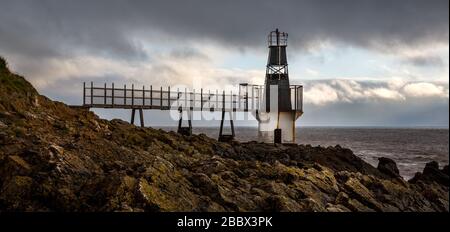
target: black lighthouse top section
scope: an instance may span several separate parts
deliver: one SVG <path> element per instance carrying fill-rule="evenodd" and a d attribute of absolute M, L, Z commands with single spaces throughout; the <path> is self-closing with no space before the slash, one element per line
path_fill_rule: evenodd
<path fill-rule="evenodd" d="M 285 72 L 288 69 L 284 70 L 284 66 L 287 66 L 287 60 L 286 51 L 288 34 L 284 32 L 279 32 L 277 28 L 276 30 L 269 33 L 268 37 L 269 57 L 268 62 L 268 66 L 282 66 L 283 68 L 282 69 L 278 68 L 275 68 L 276 72 L 273 73 L 280 74 L 279 70 L 280 71 L 283 71 L 283 74 L 288 74 Z"/>
<path fill-rule="evenodd" d="M 269 52 L 268 61 L 266 69 L 265 90 L 266 107 L 266 111 L 270 111 L 270 86 L 277 86 L 278 90 L 278 111 L 291 111 L 291 103 L 290 88 L 288 70 L 287 55 L 286 51 L 288 34 L 284 32 L 280 32 L 277 28 L 275 31 L 270 32 L 268 38 Z"/>
<path fill-rule="evenodd" d="M 274 31 L 270 32 L 270 33 L 268 36 L 268 45 L 269 47 L 274 46 L 287 46 L 288 33 L 283 32 L 279 32 L 278 28 Z"/>

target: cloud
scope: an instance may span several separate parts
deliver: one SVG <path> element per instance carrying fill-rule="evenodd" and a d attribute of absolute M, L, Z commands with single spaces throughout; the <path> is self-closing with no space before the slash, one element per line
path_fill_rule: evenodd
<path fill-rule="evenodd" d="M 408 63 L 412 64 L 416 66 L 422 66 L 441 67 L 445 65 L 445 64 L 442 58 L 438 56 L 430 55 L 432 56 L 420 56 L 405 58 L 404 61 Z"/>
<path fill-rule="evenodd" d="M 59 100 L 63 99 L 67 102 L 73 104 L 80 104 L 81 87 L 83 82 L 93 82 L 97 85 L 110 84 L 114 82 L 118 86 L 135 84 L 135 86 L 141 88 L 144 84 L 148 89 L 152 84 L 154 88 L 171 86 L 173 89 L 180 88 L 196 89 L 198 91 L 202 88 L 213 91 L 218 90 L 235 91 L 238 83 L 262 83 L 265 74 L 264 69 L 244 69 L 219 67 L 214 60 L 203 52 L 194 48 L 189 49 L 181 48 L 155 53 L 149 59 L 128 61 L 98 56 L 87 55 L 64 59 L 48 58 L 37 60 L 27 60 L 20 62 L 13 57 L 9 59 L 12 70 L 21 70 L 20 74 L 27 77 L 33 85 L 37 87 L 39 91 Z"/>
<path fill-rule="evenodd" d="M 364 102 L 368 103 L 373 102 L 385 101 L 404 102 L 409 99 L 419 97 L 448 99 L 448 84 L 438 83 L 439 82 L 433 83 L 422 82 L 416 83 L 398 79 L 394 81 L 360 81 L 340 79 L 336 80 L 307 81 L 304 86 L 305 86 L 304 98 L 306 103 L 320 106 L 339 103 L 357 103 Z"/>
<path fill-rule="evenodd" d="M 426 83 L 422 82 L 420 83 L 414 83 L 408 84 L 404 86 L 403 90 L 408 96 L 415 97 L 434 97 L 432 96 L 439 97 L 449 97 L 448 86 L 446 90 L 443 86 L 441 86 L 431 83 Z"/>
<path fill-rule="evenodd" d="M 320 74 L 320 72 L 316 70 L 308 68 L 305 70 L 306 74 L 307 74 L 311 76 L 319 76 Z"/>
<path fill-rule="evenodd" d="M 403 100 L 404 98 L 404 96 L 398 92 L 397 91 L 386 88 L 373 88 L 375 89 L 371 89 L 367 90 L 367 97 L 372 97 L 384 99 L 399 100 Z"/>
<path fill-rule="evenodd" d="M 449 123 L 449 96 L 448 83 L 436 82 L 413 82 L 396 78 L 395 81 L 368 81 L 342 80 L 330 80 L 310 81 L 304 82 L 304 115 L 298 120 L 298 125 L 309 126 L 334 126 L 338 125 L 343 126 L 385 126 L 406 127 L 417 126 L 448 127 Z"/>
<path fill-rule="evenodd" d="M 398 50 L 394 50 L 395 56 L 399 57 L 401 62 L 405 64 L 420 67 L 443 68 L 448 62 L 448 58 L 449 46 L 448 42 L 446 43 L 440 43 L 430 44 L 427 46 L 421 46 L 414 48 L 415 47 L 409 48 L 405 48 Z"/>
<path fill-rule="evenodd" d="M 408 98 L 402 101 L 364 101 L 348 103 L 349 102 L 336 102 L 332 104 L 320 105 L 305 103 L 304 108 L 304 115 L 298 121 L 297 125 L 304 126 L 374 126 L 415 127 L 419 126 L 426 127 L 448 127 L 449 123 L 449 110 L 448 106 L 449 102 L 448 98 L 417 98 L 416 99 Z"/>
<path fill-rule="evenodd" d="M 23 0 L 3 0 L 0 10 L 0 51 L 19 71 L 34 79 L 37 84 L 43 85 L 47 82 L 84 75 L 93 76 L 115 75 L 126 76 L 137 76 L 137 72 L 160 71 L 158 81 L 165 77 L 171 78 L 178 73 L 199 75 L 190 65 L 201 67 L 202 59 L 210 66 L 213 59 L 221 59 L 209 51 L 216 49 L 235 52 L 256 49 L 263 52 L 267 33 L 277 27 L 290 33 L 289 54 L 296 54 L 299 49 L 303 51 L 321 49 L 339 44 L 360 47 L 399 56 L 401 61 L 418 66 L 441 66 L 448 62 L 448 51 L 444 59 L 440 52 L 444 46 L 448 50 L 448 0 L 374 1 L 367 0 L 317 1 L 308 0 L 294 1 L 287 0 L 274 3 L 270 1 L 230 1 L 220 2 L 204 0 L 184 1 L 152 1 L 136 0 L 132 2 L 117 0 L 74 1 L 66 0 L 43 0 L 39 1 Z M 214 75 L 229 79 L 238 72 L 215 68 Z M 311 76 L 322 75 L 321 70 L 310 69 L 305 72 Z M 165 53 L 171 48 L 176 48 L 170 56 Z M 173 62 L 187 71 L 172 67 Z M 124 66 L 143 67 L 144 71 Z M 275 13 L 278 17 L 269 17 Z M 149 67 L 146 63 L 154 63 Z"/>
<path fill-rule="evenodd" d="M 190 1 L 144 1 L 98 0 L 94 1 L 46 0 L 36 1 L 18 0 L 3 0 L 0 12 L 0 47 L 5 50 L 15 51 L 34 56 L 66 56 L 72 54 L 93 53 L 122 58 L 141 58 L 146 55 L 142 51 L 145 43 L 162 44 L 175 40 L 181 42 L 213 40 L 228 46 L 233 46 L 241 48 L 258 47 L 265 43 L 265 34 L 277 27 L 290 33 L 292 47 L 307 49 L 327 41 L 333 41 L 388 52 L 398 47 L 412 47 L 435 42 L 448 43 L 448 0 L 412 0 L 408 1 L 364 0 L 318 1 L 314 0 L 290 1 L 219 1 L 198 0 Z"/>
<path fill-rule="evenodd" d="M 316 84 L 304 92 L 304 97 L 305 101 L 313 104 L 320 105 L 335 102 L 339 100 L 339 97 L 337 91 L 330 86 L 329 85 L 318 83 L 320 84 Z"/>

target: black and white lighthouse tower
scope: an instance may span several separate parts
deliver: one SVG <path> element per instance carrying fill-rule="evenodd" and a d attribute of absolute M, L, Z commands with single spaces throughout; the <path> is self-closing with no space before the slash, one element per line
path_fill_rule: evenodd
<path fill-rule="evenodd" d="M 287 46 L 287 42 L 288 34 L 284 32 L 279 32 L 277 28 L 276 30 L 269 33 L 268 40 L 269 53 L 268 60 L 266 69 L 265 86 L 265 90 L 266 112 L 271 111 L 270 97 L 271 91 L 271 85 L 277 89 L 278 99 L 277 106 L 273 106 L 273 111 L 290 111 L 292 107 L 291 106 L 290 89 L 287 58 L 286 50 Z"/>
<path fill-rule="evenodd" d="M 288 34 L 277 29 L 269 33 L 268 38 L 268 44 L 269 52 L 265 78 L 264 93 L 262 97 L 263 105 L 258 113 L 257 117 L 259 124 L 259 131 L 261 135 L 275 136 L 281 137 L 281 142 L 295 142 L 295 122 L 302 113 L 298 111 L 296 106 L 293 107 L 292 98 L 296 103 L 297 96 L 292 96 L 292 87 L 289 82 L 288 66 L 286 49 L 287 45 Z M 293 94 L 297 94 L 296 90 Z"/>

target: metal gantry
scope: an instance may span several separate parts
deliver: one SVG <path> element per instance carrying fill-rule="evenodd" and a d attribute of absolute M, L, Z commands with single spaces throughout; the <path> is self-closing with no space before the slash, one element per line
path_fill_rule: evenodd
<path fill-rule="evenodd" d="M 244 112 L 254 111 L 262 109 L 265 103 L 261 99 L 264 94 L 265 89 L 265 85 L 260 85 L 240 84 L 237 92 L 215 91 L 200 89 L 200 93 L 193 90 L 183 89 L 171 90 L 170 86 L 166 88 L 160 87 L 155 90 L 152 85 L 147 89 L 143 85 L 141 89 L 135 89 L 133 84 L 129 89 L 125 84 L 122 89 L 115 87 L 113 82 L 109 88 L 106 84 L 100 87 L 91 82 L 89 87 L 84 82 L 83 89 L 83 106 L 90 108 L 102 108 L 135 109 L 178 110 L 181 109 L 195 111 L 226 111 L 235 112 L 239 111 Z M 299 85 L 290 85 L 289 90 L 291 93 L 292 110 L 299 111 L 303 111 L 303 86 Z"/>
<path fill-rule="evenodd" d="M 223 123 L 225 119 L 225 113 L 229 114 L 231 128 L 232 134 L 227 137 L 234 137 L 234 128 L 232 112 L 254 112 L 263 109 L 265 103 L 262 99 L 265 89 L 265 85 L 252 85 L 244 83 L 239 85 L 238 91 L 234 92 L 233 91 L 203 90 L 173 89 L 169 86 L 165 88 L 161 87 L 155 89 L 153 86 L 137 88 L 132 84 L 130 88 L 125 85 L 118 87 L 112 83 L 108 86 L 106 83 L 99 86 L 90 81 L 90 84 L 83 83 L 83 107 L 90 108 L 123 109 L 132 109 L 131 123 L 134 124 L 136 111 L 139 112 L 141 126 L 144 127 L 144 123 L 143 110 L 178 110 L 180 113 L 180 119 L 178 127 L 178 132 L 185 134 L 192 134 L 191 111 L 198 111 L 222 112 L 222 116 L 220 136 L 224 141 L 227 136 L 223 135 Z M 302 99 L 303 97 L 303 87 L 299 85 L 291 85 L 288 90 L 291 91 L 293 111 L 303 111 Z M 188 127 L 182 127 L 182 119 L 183 111 L 188 112 Z"/>

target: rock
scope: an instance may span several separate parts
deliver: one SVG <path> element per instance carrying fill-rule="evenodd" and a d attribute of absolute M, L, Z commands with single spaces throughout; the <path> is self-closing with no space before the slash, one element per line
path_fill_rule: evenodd
<path fill-rule="evenodd" d="M 25 116 L 29 119 L 35 119 L 38 117 L 36 115 L 32 113 L 27 111 L 26 113 L 25 111 Z"/>
<path fill-rule="evenodd" d="M 5 123 L 0 120 L 0 129 L 4 129 L 8 127 Z"/>
<path fill-rule="evenodd" d="M 427 162 L 423 171 L 424 174 L 427 174 L 428 172 L 432 172 L 436 170 L 439 170 L 439 166 L 438 162 L 434 161 L 432 161 L 428 163 Z"/>
<path fill-rule="evenodd" d="M 372 208 L 378 211 L 382 211 L 382 207 L 380 203 L 376 201 L 375 197 L 374 199 L 374 194 L 369 190 L 362 184 L 360 182 L 358 179 L 351 177 L 345 182 L 344 186 L 345 188 L 348 192 L 351 197 L 349 201 L 350 202 L 354 202 L 355 206 L 363 203 L 368 206 L 365 208 Z M 351 198 L 355 198 L 356 199 L 351 199 Z"/>
<path fill-rule="evenodd" d="M 50 144 L 49 150 L 55 154 L 58 155 L 63 155 L 64 153 L 64 149 L 61 147 L 57 145 L 53 144 L 51 146 Z"/>
<path fill-rule="evenodd" d="M 334 205 L 330 203 L 328 203 L 326 207 L 326 211 L 329 212 L 351 212 L 351 210 L 346 207 L 342 205 Z"/>
<path fill-rule="evenodd" d="M 6 144 L 9 138 L 8 134 L 6 132 L 0 131 L 0 144 Z"/>
<path fill-rule="evenodd" d="M 416 175 L 408 182 L 412 183 L 416 183 L 420 181 L 426 183 L 435 182 L 441 185 L 446 186 L 448 187 L 449 185 L 448 164 L 447 167 L 447 171 L 445 167 L 441 170 L 439 169 L 439 165 L 436 161 L 432 161 L 432 162 L 427 163 L 422 173 L 416 173 Z"/>
<path fill-rule="evenodd" d="M 271 196 L 266 199 L 265 202 L 266 206 L 263 208 L 267 211 L 269 211 L 274 212 L 272 211 L 281 212 L 290 212 L 303 211 L 299 204 L 291 199 L 288 198 L 284 196 L 276 195 L 275 196 Z"/>
<path fill-rule="evenodd" d="M 38 96 L 34 96 L 33 98 L 32 105 L 35 107 L 40 107 L 39 100 Z"/>
<path fill-rule="evenodd" d="M 15 155 L 11 156 L 9 156 L 9 158 L 12 162 L 16 164 L 18 168 L 22 170 L 25 173 L 29 172 L 31 169 L 30 165 L 24 160 L 20 157 Z"/>
<path fill-rule="evenodd" d="M 29 177 L 25 176 L 14 176 L 6 182 L 0 190 L 0 201 L 7 206 L 6 210 L 23 211 L 27 210 L 27 208 L 31 206 L 29 202 L 34 200 L 30 197 L 33 190 L 32 185 L 33 187 L 33 179 Z"/>
<path fill-rule="evenodd" d="M 161 190 L 161 189 L 149 184 L 145 179 L 141 178 L 139 181 L 138 188 L 138 192 L 144 201 L 147 209 L 153 211 L 175 211 L 177 210 L 177 206 L 175 202 L 168 198 L 166 196 Z"/>
<path fill-rule="evenodd" d="M 357 200 L 355 199 L 349 199 L 349 200 L 346 206 L 352 211 L 359 212 L 374 212 L 376 211 L 366 206 Z"/>
<path fill-rule="evenodd" d="M 340 204 L 344 205 L 347 204 L 347 203 L 349 199 L 348 195 L 344 192 L 339 192 L 337 196 L 336 195 L 335 204 Z"/>
<path fill-rule="evenodd" d="M 32 169 L 30 165 L 24 160 L 20 157 L 16 155 L 10 155 L 5 160 L 0 163 L 1 167 L 0 170 L 0 174 L 3 178 L 7 178 L 9 176 L 13 176 L 17 175 L 24 176 L 31 174 Z"/>
<path fill-rule="evenodd" d="M 135 195 L 135 189 L 136 191 L 138 181 L 134 178 L 130 176 L 125 176 L 121 178 L 120 183 L 115 191 L 116 192 L 111 194 L 113 195 L 108 199 L 107 207 L 115 211 L 126 212 L 131 212 L 135 211 L 130 205 L 136 204 L 135 203 Z"/>
<path fill-rule="evenodd" d="M 193 185 L 198 188 L 206 195 L 213 195 L 218 193 L 218 187 L 206 174 L 200 173 L 196 173 L 190 178 Z"/>
<path fill-rule="evenodd" d="M 315 167 L 300 171 L 299 174 L 301 179 L 309 181 L 314 188 L 311 191 L 310 187 L 302 186 L 303 192 L 307 194 L 307 191 L 313 192 L 317 192 L 317 188 L 324 193 L 323 197 L 329 195 L 334 196 L 339 192 L 339 188 L 336 180 L 332 172 L 328 169 L 319 165 L 314 165 Z M 321 194 L 313 194 L 318 197 Z M 320 166 L 320 171 L 316 168 Z M 299 180 L 297 183 L 301 183 Z M 310 193 L 310 197 L 311 195 L 313 193 Z"/>
<path fill-rule="evenodd" d="M 400 177 L 399 172 L 399 171 L 395 162 L 391 159 L 383 157 L 382 157 L 378 159 L 379 161 L 377 168 L 379 170 L 383 173 L 386 174 L 391 177 L 395 178 Z"/>

